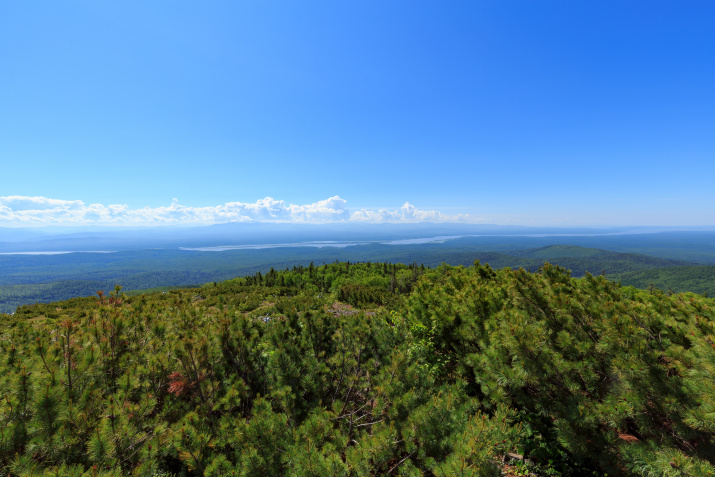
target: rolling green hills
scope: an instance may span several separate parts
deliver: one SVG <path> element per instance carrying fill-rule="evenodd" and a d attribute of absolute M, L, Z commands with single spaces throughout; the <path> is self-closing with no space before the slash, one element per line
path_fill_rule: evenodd
<path fill-rule="evenodd" d="M 481 251 L 465 242 L 457 240 L 452 242 L 414 245 L 393 245 L 371 244 L 342 248 L 279 248 L 259 250 L 234 250 L 219 252 L 191 252 L 176 250 L 159 250 L 129 251 L 106 254 L 70 254 L 51 256 L 0 256 L 3 273 L 0 277 L 0 312 L 13 312 L 17 306 L 30 303 L 57 301 L 73 297 L 94 295 L 97 290 L 109 290 L 119 283 L 127 290 L 138 290 L 159 287 L 191 286 L 276 269 L 305 266 L 312 262 L 320 264 L 342 260 L 382 262 L 415 263 L 435 268 L 442 263 L 453 265 L 471 265 L 476 259 L 495 268 L 521 268 L 534 272 L 547 261 L 571 270 L 572 276 L 581 276 L 586 273 L 611 275 L 657 268 L 692 266 L 689 262 L 658 258 L 640 254 L 614 252 L 570 245 L 554 245 L 526 250 Z M 665 280 L 663 289 L 671 288 L 680 291 L 698 291 L 704 288 L 688 289 Z M 638 283 L 625 276 L 618 275 L 624 284 Z"/>

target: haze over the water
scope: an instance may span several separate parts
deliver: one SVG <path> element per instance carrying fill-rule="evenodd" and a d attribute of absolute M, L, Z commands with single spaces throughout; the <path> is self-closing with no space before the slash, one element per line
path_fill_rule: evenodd
<path fill-rule="evenodd" d="M 0 227 L 204 225 L 229 223 L 366 224 L 381 223 L 493 224 L 539 226 L 703 226 L 715 224 L 715 119 L 714 2 L 433 1 L 289 2 L 41 2 L 7 2 L 0 14 L 0 154 L 3 180 L 0 189 Z"/>

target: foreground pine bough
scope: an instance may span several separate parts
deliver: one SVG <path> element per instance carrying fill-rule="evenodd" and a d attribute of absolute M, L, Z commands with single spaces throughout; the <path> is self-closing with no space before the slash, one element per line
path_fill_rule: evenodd
<path fill-rule="evenodd" d="M 15 316 L 0 315 L 0 390 L 0 475 L 164 475 L 440 475 L 715 475 L 715 344 L 712 300 L 693 294 L 669 294 L 620 287 L 602 277 L 571 278 L 565 270 L 546 265 L 537 273 L 483 266 L 428 269 L 411 265 L 333 263 L 240 278 L 195 289 L 128 297 L 119 292 L 47 305 L 21 307 Z"/>

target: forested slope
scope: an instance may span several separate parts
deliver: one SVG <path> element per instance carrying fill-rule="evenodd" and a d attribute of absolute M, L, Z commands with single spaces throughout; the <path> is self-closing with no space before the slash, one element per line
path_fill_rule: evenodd
<path fill-rule="evenodd" d="M 21 307 L 15 316 L 0 315 L 0 390 L 0 473 L 7 475 L 439 475 L 685 475 L 715 474 L 715 346 L 713 300 L 692 294 L 673 295 L 621 287 L 603 277 L 571 278 L 564 270 L 547 265 L 537 273 L 484 266 L 424 268 L 404 265 L 336 263 L 250 276 L 194 289 L 128 297 L 118 292 L 60 303 Z"/>
<path fill-rule="evenodd" d="M 614 274 L 612 278 L 626 284 L 644 289 L 653 287 L 657 289 L 676 292 L 688 291 L 714 297 L 715 293 L 715 265 L 701 266 L 673 267 L 643 270 Z"/>

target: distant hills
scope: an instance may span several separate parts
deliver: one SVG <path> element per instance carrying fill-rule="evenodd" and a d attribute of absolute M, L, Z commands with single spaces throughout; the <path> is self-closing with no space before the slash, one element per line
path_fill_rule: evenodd
<path fill-rule="evenodd" d="M 596 275 L 605 273 L 607 277 L 627 285 L 645 288 L 651 285 L 666 290 L 714 294 L 715 290 L 711 277 L 715 276 L 715 266 L 704 266 L 689 261 L 663 258 L 637 253 L 625 253 L 567 244 L 555 244 L 533 248 L 509 249 L 509 245 L 539 242 L 543 237 L 466 237 L 429 243 L 390 245 L 383 242 L 374 242 L 343 247 L 292 247 L 234 250 L 218 252 L 154 249 L 127 250 L 110 253 L 73 253 L 54 255 L 0 255 L 0 262 L 3 272 L 0 276 L 0 312 L 13 312 L 17 306 L 39 302 L 44 303 L 95 294 L 99 290 L 109 290 L 119 283 L 128 291 L 162 287 L 193 286 L 276 269 L 281 270 L 295 266 L 306 266 L 312 262 L 319 264 L 339 261 L 407 263 L 435 267 L 443 263 L 468 266 L 478 261 L 494 268 L 522 268 L 534 272 L 546 262 L 568 269 L 575 278 L 588 273 Z M 478 250 L 479 246 L 502 249 L 498 251 Z"/>
<path fill-rule="evenodd" d="M 608 278 L 621 282 L 622 284 L 644 289 L 651 287 L 666 291 L 672 291 L 678 293 L 688 291 L 706 295 L 711 297 L 715 296 L 715 266 L 696 266 L 661 268 L 628 272 L 614 275 Z"/>
<path fill-rule="evenodd" d="M 605 273 L 609 274 L 629 272 L 638 270 L 695 265 L 696 263 L 679 260 L 664 259 L 636 253 L 625 253 L 602 250 L 571 245 L 553 245 L 534 249 L 510 251 L 508 255 L 535 260 L 541 265 L 546 261 L 571 270 L 573 276 L 581 276 L 587 273 L 596 274 Z"/>
<path fill-rule="evenodd" d="M 233 223 L 202 227 L 98 228 L 83 230 L 64 228 L 20 229 L 0 228 L 0 312 L 12 312 L 19 304 L 42 303 L 95 294 L 97 290 L 109 290 L 119 283 L 127 291 L 163 287 L 190 286 L 268 271 L 339 261 L 418 264 L 434 268 L 442 263 L 470 266 L 477 260 L 497 269 L 508 267 L 535 271 L 547 262 L 566 268 L 576 277 L 589 273 L 638 287 L 715 294 L 715 232 L 706 228 L 677 230 L 661 227 L 643 228 L 547 228 L 462 224 L 323 224 Z M 41 256 L 34 253 L 82 252 Z M 85 253 L 90 250 L 110 253 Z"/>

